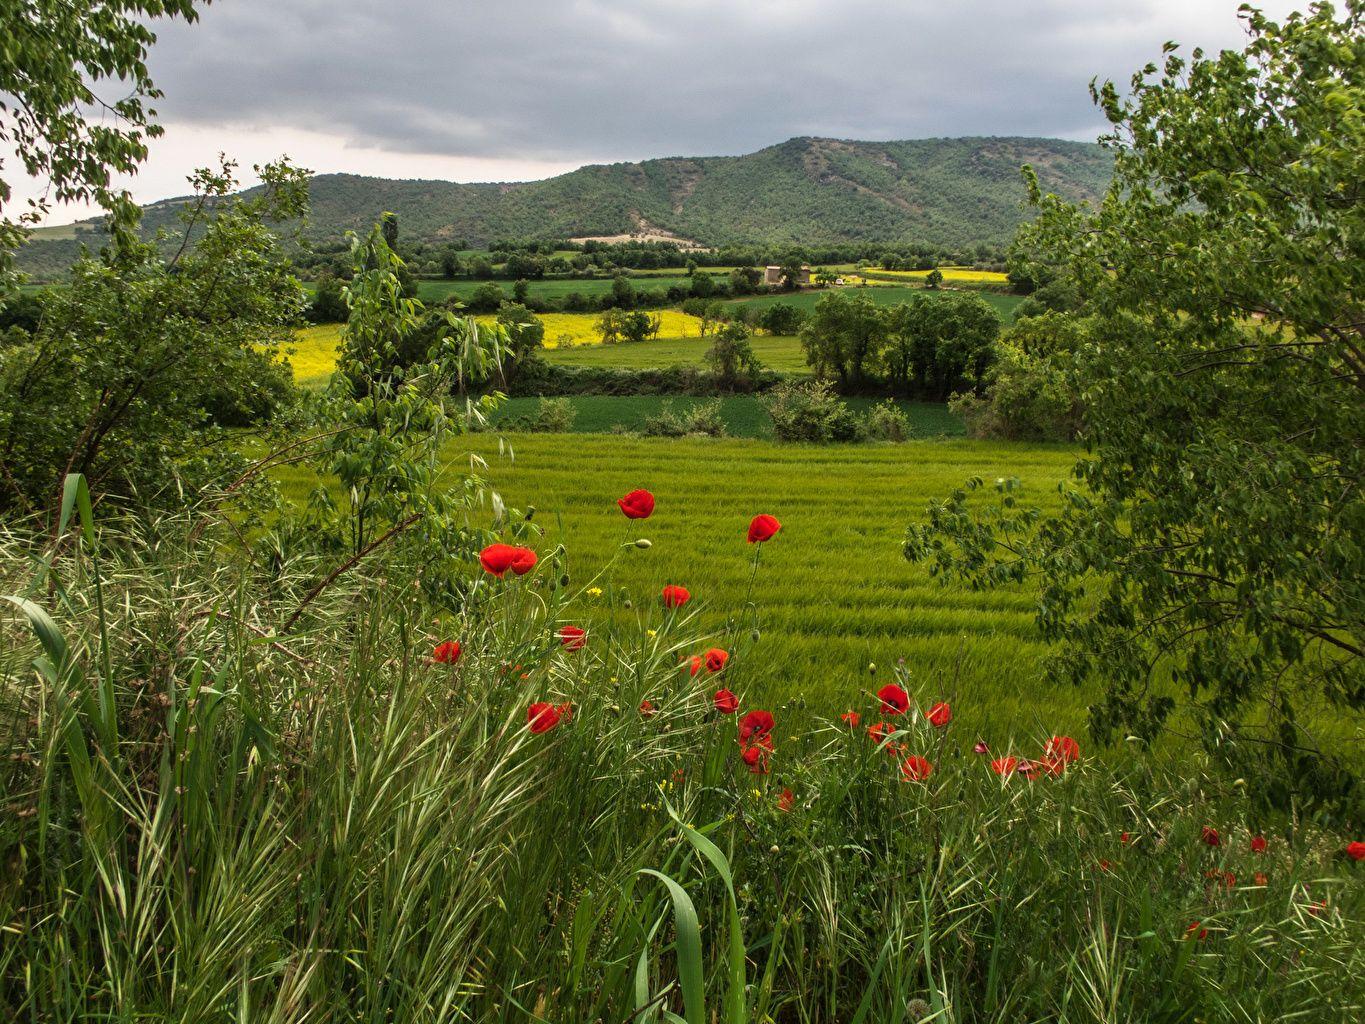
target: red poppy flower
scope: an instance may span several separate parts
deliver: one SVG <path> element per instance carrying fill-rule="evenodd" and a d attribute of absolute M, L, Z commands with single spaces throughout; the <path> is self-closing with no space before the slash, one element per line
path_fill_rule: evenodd
<path fill-rule="evenodd" d="M 531 704 L 527 710 L 527 718 L 530 730 L 533 734 L 542 734 L 556 727 L 559 723 L 562 716 L 561 708 L 547 702 L 540 701 Z"/>
<path fill-rule="evenodd" d="M 770 770 L 768 766 L 768 752 L 763 748 L 757 745 L 752 745 L 742 749 L 741 754 L 742 761 L 748 766 L 751 773 L 760 774 L 767 774 Z"/>
<path fill-rule="evenodd" d="M 916 756 L 907 757 L 901 767 L 902 773 L 907 780 L 914 781 L 926 781 L 934 770 L 932 764 L 922 757 Z"/>
<path fill-rule="evenodd" d="M 715 692 L 713 700 L 715 709 L 722 714 L 736 714 L 738 707 L 738 699 L 736 695 L 727 689 L 721 689 Z"/>
<path fill-rule="evenodd" d="M 1251 852 L 1259 854 L 1265 852 L 1268 846 L 1268 842 L 1264 836 L 1258 835 L 1251 838 L 1250 843 L 1250 848 Z"/>
<path fill-rule="evenodd" d="M 690 592 L 684 587 L 670 584 L 663 587 L 662 592 L 662 601 L 665 608 L 672 609 L 682 608 L 691 598 Z"/>
<path fill-rule="evenodd" d="M 1257 872 L 1254 877 L 1255 885 L 1263 887 L 1268 884 L 1268 876 L 1263 872 Z"/>
<path fill-rule="evenodd" d="M 860 725 L 861 716 L 859 712 L 850 710 L 844 713 L 840 716 L 843 721 L 848 724 L 850 728 L 856 728 Z"/>
<path fill-rule="evenodd" d="M 457 641 L 447 641 L 435 646 L 433 653 L 433 660 L 438 663 L 453 665 L 459 661 L 462 651 L 461 644 Z"/>
<path fill-rule="evenodd" d="M 1032 778 L 1038 770 L 1037 764 L 1027 759 L 1020 759 L 1017 765 L 1016 771 L 1027 778 Z"/>
<path fill-rule="evenodd" d="M 647 519 L 653 512 L 655 505 L 655 498 L 648 490 L 637 489 L 629 492 L 617 501 L 618 506 L 627 518 L 634 520 Z"/>
<path fill-rule="evenodd" d="M 895 728 L 884 722 L 878 722 L 867 728 L 867 734 L 873 742 L 880 745 L 883 742 L 895 732 Z"/>
<path fill-rule="evenodd" d="M 523 547 L 515 547 L 509 567 L 518 576 L 523 576 L 532 570 L 538 561 L 538 556 L 533 550 Z"/>
<path fill-rule="evenodd" d="M 789 788 L 784 788 L 778 800 L 777 804 L 778 810 L 785 813 L 791 811 L 794 805 L 794 795 Z"/>
<path fill-rule="evenodd" d="M 648 699 L 644 699 L 639 706 L 639 712 L 642 717 L 647 718 L 651 717 L 655 714 L 656 708 Z"/>
<path fill-rule="evenodd" d="M 744 715 L 739 722 L 739 739 L 742 745 L 751 742 L 761 742 L 765 739 L 769 738 L 774 727 L 774 718 L 770 712 L 763 710 L 752 710 Z"/>
<path fill-rule="evenodd" d="M 1130 835 L 1127 831 L 1123 831 L 1120 836 L 1120 840 L 1121 844 L 1126 845 L 1130 842 Z"/>
<path fill-rule="evenodd" d="M 556 706 L 556 709 L 564 721 L 571 720 L 573 713 L 573 708 L 571 703 L 567 702 Z"/>
<path fill-rule="evenodd" d="M 1201 830 L 1201 840 L 1207 845 L 1211 847 L 1217 847 L 1221 845 L 1221 838 L 1219 832 L 1215 828 L 1208 826 L 1204 826 Z"/>
<path fill-rule="evenodd" d="M 1207 936 L 1207 929 L 1202 927 L 1202 922 L 1196 920 L 1189 925 L 1186 932 L 1187 938 L 1193 938 L 1197 940 L 1204 940 Z"/>
<path fill-rule="evenodd" d="M 689 673 L 692 676 L 696 676 L 701 670 L 705 663 L 704 658 L 700 655 L 693 655 L 688 659 Z"/>
<path fill-rule="evenodd" d="M 1018 769 L 1019 765 L 1018 759 L 1012 756 L 1008 756 L 991 761 L 991 767 L 992 771 L 1001 776 L 1008 776 L 1014 773 Z"/>
<path fill-rule="evenodd" d="M 1346 846 L 1345 850 L 1346 854 L 1352 859 L 1357 862 L 1365 860 L 1365 842 L 1357 841 L 1353 841 Z"/>
<path fill-rule="evenodd" d="M 705 665 L 709 673 L 716 673 L 722 671 L 725 667 L 728 661 L 729 655 L 727 651 L 719 648 L 712 648 L 707 651 L 704 657 Z"/>
<path fill-rule="evenodd" d="M 495 543 L 487 546 L 480 553 L 480 563 L 485 571 L 500 578 L 511 568 L 518 549 L 513 546 L 501 543 Z"/>
<path fill-rule="evenodd" d="M 973 751 L 979 755 L 983 755 L 989 753 L 990 749 L 987 743 L 983 740 L 979 740 L 974 744 Z"/>
<path fill-rule="evenodd" d="M 1076 761 L 1080 755 L 1079 745 L 1074 739 L 1068 736 L 1054 736 L 1045 744 L 1044 756 L 1047 761 L 1059 761 L 1064 765 Z"/>
<path fill-rule="evenodd" d="M 586 643 L 586 631 L 576 626 L 569 625 L 560 628 L 556 635 L 566 650 L 575 651 L 583 648 Z"/>
<path fill-rule="evenodd" d="M 1106 859 L 1101 859 L 1098 863 L 1099 871 L 1106 872 L 1110 871 L 1112 866 L 1110 861 Z"/>
<path fill-rule="evenodd" d="M 951 720 L 952 715 L 950 705 L 944 702 L 937 702 L 929 710 L 926 717 L 930 724 L 937 728 L 944 728 Z"/>
<path fill-rule="evenodd" d="M 884 686 L 878 690 L 877 695 L 881 702 L 881 710 L 884 715 L 900 715 L 906 713 L 909 707 L 909 695 L 903 688 L 896 684 L 892 683 Z"/>
<path fill-rule="evenodd" d="M 766 514 L 759 514 L 752 519 L 748 532 L 748 543 L 762 543 L 772 538 L 781 528 L 780 522 L 773 516 Z"/>

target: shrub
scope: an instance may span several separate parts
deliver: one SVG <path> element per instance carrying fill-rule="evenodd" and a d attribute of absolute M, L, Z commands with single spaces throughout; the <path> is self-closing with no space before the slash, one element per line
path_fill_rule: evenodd
<path fill-rule="evenodd" d="M 679 412 L 674 410 L 671 402 L 664 402 L 660 412 L 645 419 L 641 432 L 646 436 L 680 437 L 694 435 L 704 435 L 723 438 L 727 432 L 721 412 L 721 403 L 718 398 L 711 401 L 693 404 Z"/>
<path fill-rule="evenodd" d="M 498 425 L 500 429 L 540 433 L 567 433 L 571 431 L 576 417 L 576 410 L 569 398 L 541 398 L 533 415 L 504 418 Z"/>
<path fill-rule="evenodd" d="M 785 383 L 764 394 L 760 400 L 772 420 L 774 437 L 779 441 L 792 442 L 825 443 L 862 440 L 865 435 L 863 426 L 836 394 L 830 382 L 818 379 L 813 381 Z"/>
<path fill-rule="evenodd" d="M 898 442 L 909 439 L 913 433 L 909 418 L 893 399 L 888 398 L 872 407 L 865 416 L 865 432 L 868 439 Z"/>

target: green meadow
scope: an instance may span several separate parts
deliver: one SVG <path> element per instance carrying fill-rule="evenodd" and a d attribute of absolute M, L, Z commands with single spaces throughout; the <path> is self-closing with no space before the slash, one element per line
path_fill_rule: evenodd
<path fill-rule="evenodd" d="M 710 338 L 691 337 L 687 338 L 660 338 L 640 342 L 611 345 L 583 345 L 545 350 L 543 356 L 549 363 L 572 366 L 612 367 L 630 369 L 659 368 L 678 366 L 705 367 L 705 354 L 711 346 Z M 809 369 L 799 338 L 792 336 L 774 336 L 755 334 L 751 340 L 752 349 L 764 367 L 785 375 L 809 373 Z"/>
<path fill-rule="evenodd" d="M 989 479 L 1013 474 L 1025 481 L 1024 495 L 1049 508 L 1075 456 L 1072 448 L 960 441 L 814 447 L 745 440 L 635 438 L 606 435 L 508 435 L 504 450 L 492 436 L 461 437 L 447 452 L 452 467 L 468 467 L 471 454 L 487 460 L 486 480 L 513 508 L 533 509 L 542 553 L 564 544 L 574 585 L 602 587 L 601 605 L 616 596 L 618 616 L 657 615 L 658 594 L 666 583 L 689 588 L 698 624 L 716 641 L 740 617 L 728 683 L 748 703 L 779 707 L 795 705 L 815 715 L 862 705 L 904 658 L 921 696 L 951 699 L 962 730 L 1004 747 L 1012 736 L 1032 742 L 1047 730 L 1084 733 L 1086 694 L 1045 685 L 1039 668 L 1043 650 L 1033 622 L 1034 596 L 1024 588 L 981 593 L 941 586 L 900 554 L 904 529 L 927 505 L 974 475 Z M 758 511 L 777 515 L 784 528 L 762 551 L 757 574 L 752 569 L 756 548 L 746 543 L 747 524 Z M 639 486 L 656 494 L 657 510 L 648 521 L 629 523 L 616 509 L 615 498 Z M 303 501 L 314 482 L 305 474 L 287 473 L 280 480 L 287 496 Z M 649 550 L 621 547 L 640 536 L 652 541 Z"/>
<path fill-rule="evenodd" d="M 610 293 L 613 286 L 613 278 L 608 276 L 582 279 L 545 279 L 528 281 L 528 293 L 532 298 L 547 299 L 559 299 L 576 291 L 579 295 L 596 297 Z M 465 279 L 453 280 L 423 279 L 418 282 L 418 297 L 428 303 L 441 302 L 452 296 L 466 300 L 476 289 L 490 282 Z M 630 283 L 637 291 L 663 289 L 676 285 L 687 287 L 691 280 L 675 268 L 666 274 L 645 276 L 629 275 Z M 511 300 L 515 281 L 497 280 L 490 283 L 497 284 Z"/>
<path fill-rule="evenodd" d="M 742 304 L 761 308 L 780 302 L 784 302 L 807 311 L 811 310 L 827 291 L 822 288 L 785 293 L 776 293 L 743 299 L 730 300 L 731 304 Z M 909 301 L 914 297 L 928 294 L 925 289 L 917 287 L 871 286 L 839 290 L 867 296 L 879 305 L 892 305 Z M 975 291 L 996 310 L 1004 323 L 1012 323 L 1015 309 L 1023 300 L 1022 296 L 979 290 Z"/>

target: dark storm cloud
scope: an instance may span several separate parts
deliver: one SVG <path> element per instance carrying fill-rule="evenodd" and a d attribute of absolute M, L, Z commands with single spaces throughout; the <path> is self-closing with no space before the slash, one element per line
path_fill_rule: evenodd
<path fill-rule="evenodd" d="M 1166 38 L 1211 46 L 1236 45 L 1241 38 L 1232 0 L 932 0 L 780 0 L 717 3 L 710 0 L 530 0 L 484 3 L 228 0 L 206 8 L 198 26 L 162 26 L 152 68 L 166 95 L 159 109 L 166 123 L 316 130 L 389 151 L 470 157 L 575 161 L 744 152 L 800 134 L 886 139 L 942 135 L 1017 134 L 1092 137 L 1100 122 L 1085 90 L 1092 75 L 1122 77 L 1155 56 Z"/>

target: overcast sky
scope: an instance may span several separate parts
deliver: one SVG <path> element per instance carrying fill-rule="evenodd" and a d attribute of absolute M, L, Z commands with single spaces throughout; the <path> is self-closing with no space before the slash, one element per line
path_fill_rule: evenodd
<path fill-rule="evenodd" d="M 285 153 L 313 170 L 476 181 L 537 179 L 587 164 L 665 156 L 745 153 L 801 134 L 878 140 L 961 135 L 1029 135 L 1091 140 L 1103 126 L 1086 92 L 1093 75 L 1124 82 L 1169 39 L 1213 49 L 1243 44 L 1234 0 L 447 0 L 218 0 L 192 25 L 163 23 L 149 63 L 165 96 L 156 106 L 167 132 L 130 186 L 141 202 L 183 193 L 185 176 L 223 150 L 247 167 Z M 1279 17 L 1303 2 L 1267 0 L 1265 10 Z M 50 222 L 74 219 L 70 210 Z"/>

